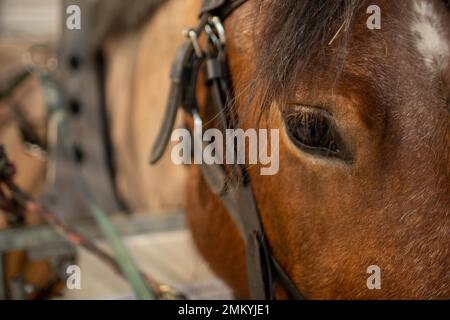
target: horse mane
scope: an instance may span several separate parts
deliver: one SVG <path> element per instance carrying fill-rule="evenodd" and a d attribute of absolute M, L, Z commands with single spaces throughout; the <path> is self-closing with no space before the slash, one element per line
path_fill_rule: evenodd
<path fill-rule="evenodd" d="M 355 14 L 365 1 L 361 0 L 284 0 L 271 2 L 262 12 L 268 12 L 262 18 L 262 24 L 261 33 L 257 40 L 256 67 L 255 81 L 253 89 L 258 88 L 257 92 L 264 93 L 259 104 L 262 108 L 267 107 L 271 102 L 288 96 L 295 89 L 296 75 L 300 74 L 309 67 L 314 66 L 313 62 L 329 45 L 332 40 L 344 55 L 351 23 Z"/>

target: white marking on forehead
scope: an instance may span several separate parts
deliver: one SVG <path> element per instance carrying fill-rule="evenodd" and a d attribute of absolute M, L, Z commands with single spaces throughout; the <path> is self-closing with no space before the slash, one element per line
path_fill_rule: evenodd
<path fill-rule="evenodd" d="M 440 17 L 436 11 L 432 3 L 426 0 L 417 0 L 413 2 L 414 13 L 415 15 L 411 28 L 412 31 L 417 38 L 416 47 L 423 57 L 426 65 L 433 71 L 437 71 L 440 69 L 445 67 L 450 57 L 450 46 L 446 38 L 441 22 Z"/>

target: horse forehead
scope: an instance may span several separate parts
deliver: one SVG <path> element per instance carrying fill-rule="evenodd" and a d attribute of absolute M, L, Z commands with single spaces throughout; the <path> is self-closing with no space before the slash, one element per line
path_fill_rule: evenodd
<path fill-rule="evenodd" d="M 409 28 L 413 35 L 416 48 L 420 55 L 424 63 L 429 70 L 434 72 L 441 71 L 448 66 L 450 55 L 450 43 L 449 20 L 444 18 L 448 12 L 441 12 L 446 8 L 440 3 L 433 0 L 412 0 L 410 4 L 412 12 L 412 17 Z"/>

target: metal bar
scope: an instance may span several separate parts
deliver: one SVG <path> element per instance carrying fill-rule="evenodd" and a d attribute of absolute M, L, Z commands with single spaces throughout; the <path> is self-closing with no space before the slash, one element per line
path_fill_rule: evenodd
<path fill-rule="evenodd" d="M 31 260 L 43 258 L 58 262 L 60 260 L 76 256 L 76 249 L 65 239 L 51 227 L 46 225 L 27 227 L 0 230 L 0 300 L 4 300 L 8 299 L 8 292 L 7 277 L 5 269 L 5 254 L 8 252 L 22 250 L 26 251 Z M 167 231 L 174 231 L 184 229 L 185 225 L 184 215 L 179 212 L 171 214 L 147 215 L 134 215 L 126 217 L 122 214 L 112 216 L 112 221 L 122 235 L 127 236 L 156 233 Z M 92 220 L 77 222 L 74 227 L 76 229 L 84 235 L 92 239 L 97 238 L 101 238 L 102 234 L 95 224 Z M 20 283 L 16 281 L 13 293 L 12 291 L 10 298 L 22 299 L 24 287 L 20 288 Z"/>
<path fill-rule="evenodd" d="M 30 250 L 42 248 L 42 246 L 54 247 L 65 246 L 69 243 L 48 226 L 37 226 L 35 227 L 30 227 L 11 229 L 0 231 L 0 254 L 17 250 Z"/>
<path fill-rule="evenodd" d="M 70 244 L 48 225 L 37 226 L 12 229 L 7 229 L 0 232 L 0 254 L 6 252 L 25 249 L 38 252 L 43 250 L 44 245 L 46 250 L 49 251 L 67 248 Z M 185 228 L 185 222 L 182 213 L 155 216 L 129 216 L 131 217 L 115 216 L 112 219 L 113 223 L 118 229 L 123 236 L 135 235 L 179 230 Z M 101 233 L 92 221 L 77 222 L 74 227 L 85 236 L 89 238 L 97 238 L 101 237 Z"/>

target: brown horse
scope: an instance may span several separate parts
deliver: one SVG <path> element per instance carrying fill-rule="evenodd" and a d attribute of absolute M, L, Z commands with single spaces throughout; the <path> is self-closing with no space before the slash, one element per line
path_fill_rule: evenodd
<path fill-rule="evenodd" d="M 271 251 L 306 298 L 317 299 L 409 298 L 440 299 L 450 298 L 450 255 L 448 246 L 450 230 L 450 119 L 450 14 L 447 0 L 374 1 L 354 0 L 249 0 L 226 20 L 227 50 L 231 79 L 240 127 L 280 129 L 280 171 L 274 176 L 260 176 L 260 165 L 249 166 L 253 190 Z M 167 75 L 171 62 L 182 39 L 180 30 L 196 24 L 200 0 L 168 0 L 137 30 L 108 38 L 103 47 L 107 63 L 106 95 L 111 122 L 111 135 L 117 163 L 117 188 L 131 209 L 143 210 L 155 203 L 160 206 L 183 202 L 179 194 L 183 182 L 184 168 L 174 168 L 168 154 L 159 167 L 147 168 L 148 150 L 156 135 L 169 85 Z M 187 215 L 196 244 L 215 272 L 228 283 L 238 297 L 249 297 L 243 243 L 237 228 L 219 199 L 209 191 L 198 167 L 191 166 L 187 175 L 186 198 Z M 369 30 L 367 8 L 376 4 L 381 10 L 381 29 Z M 374 265 L 380 268 L 381 289 L 370 290 L 367 285 L 368 268 Z M 199 84 L 199 95 L 207 95 L 205 87 Z M 207 103 L 201 103 L 202 113 L 211 108 Z M 166 182 L 175 178 L 175 185 Z"/>
<path fill-rule="evenodd" d="M 252 187 L 272 252 L 304 295 L 308 298 L 352 299 L 357 298 L 450 298 L 450 255 L 448 246 L 450 231 L 450 121 L 450 14 L 447 0 L 375 1 L 294 0 L 278 1 L 249 0 L 226 20 L 227 52 L 237 114 L 242 128 L 277 128 L 281 130 L 279 174 L 272 176 L 260 176 L 259 164 L 250 168 Z M 135 77 L 134 100 L 143 107 L 132 114 L 141 129 L 130 127 L 135 137 L 155 138 L 154 130 L 145 119 L 149 105 L 162 107 L 161 94 L 167 94 L 168 82 L 160 80 L 169 68 L 170 60 L 181 37 L 177 35 L 181 28 L 194 25 L 200 2 L 171 0 L 163 5 L 136 38 L 130 37 L 108 48 L 109 61 L 118 60 L 120 51 L 139 52 L 133 63 L 139 78 Z M 198 247 L 215 272 L 231 286 L 238 297 L 248 297 L 243 243 L 235 225 L 219 199 L 209 191 L 198 167 L 192 166 L 189 171 L 187 190 L 187 216 Z M 367 8 L 376 4 L 381 10 L 381 29 L 369 30 Z M 381 290 L 368 290 L 368 267 L 377 265 L 381 272 Z M 109 101 L 121 101 L 116 98 L 124 94 L 108 90 Z M 139 158 L 142 162 L 149 156 L 145 153 Z M 202 104 L 202 112 L 210 107 Z"/>

